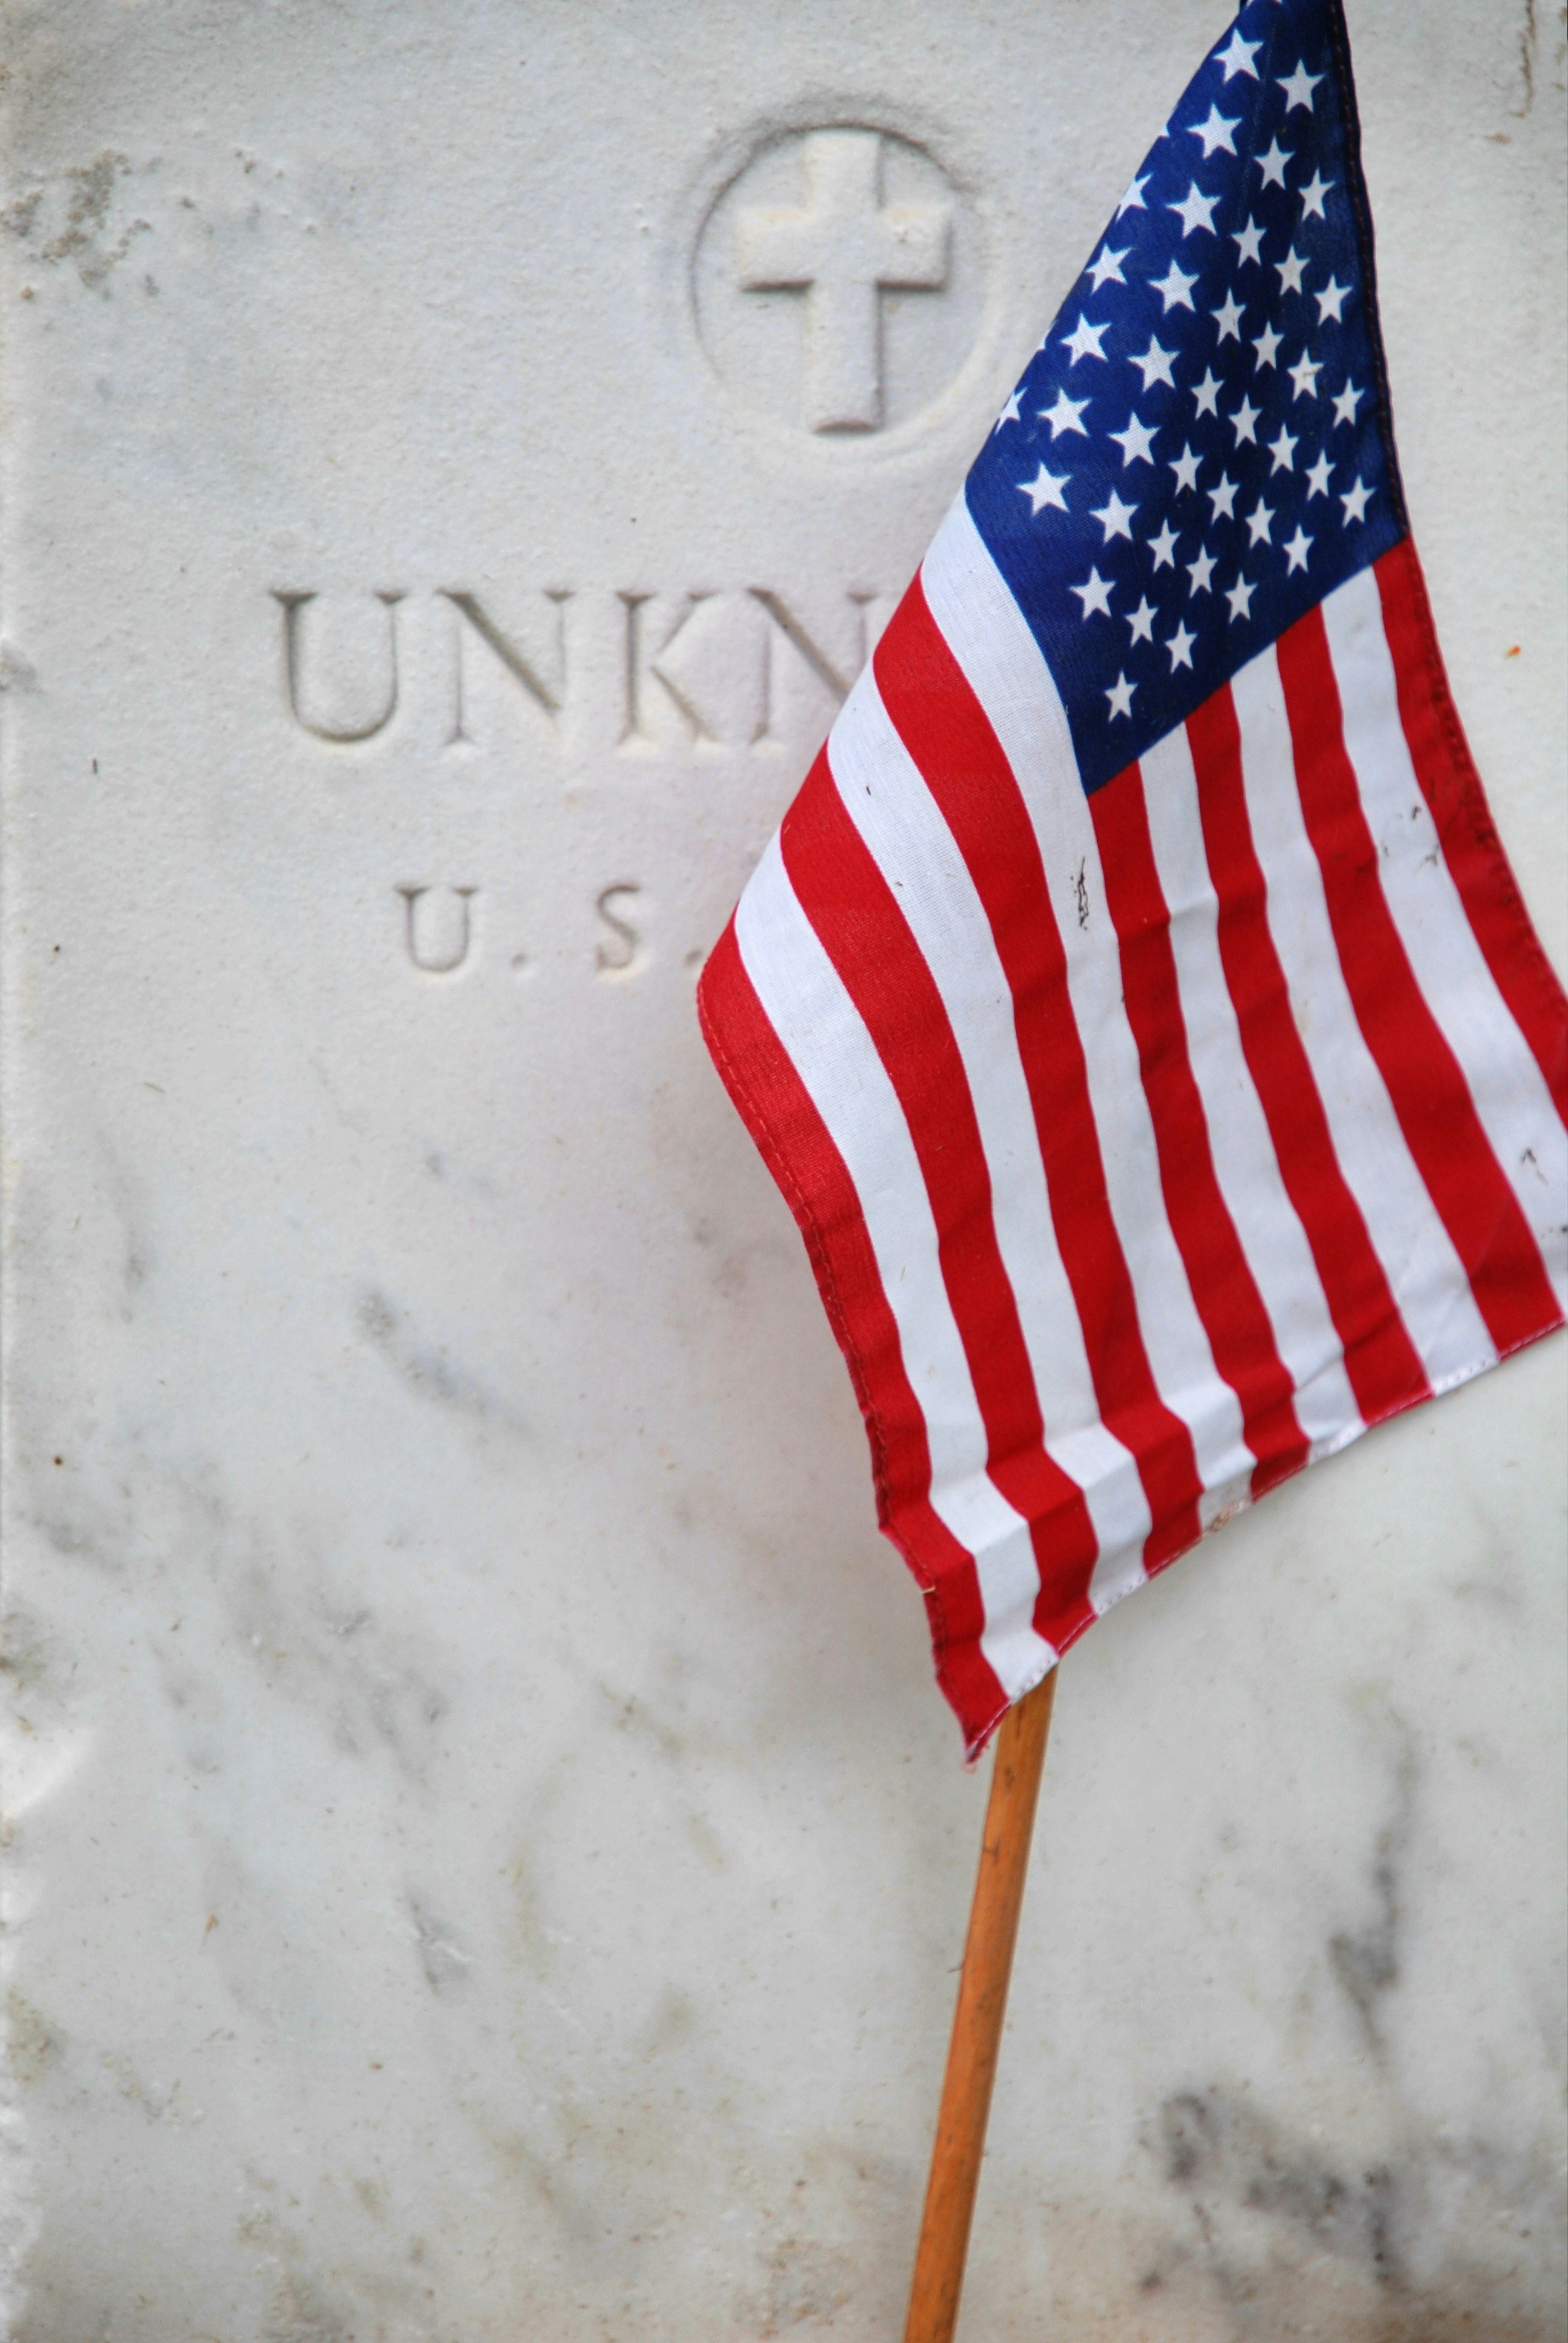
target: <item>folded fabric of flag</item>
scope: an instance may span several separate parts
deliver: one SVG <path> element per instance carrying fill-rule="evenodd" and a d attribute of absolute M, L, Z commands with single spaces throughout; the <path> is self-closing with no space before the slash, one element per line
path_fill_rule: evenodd
<path fill-rule="evenodd" d="M 1404 510 L 1384 370 L 1348 45 L 1339 0 L 1254 0 L 1202 64 L 1012 395 L 703 971 L 699 1007 L 714 1061 L 799 1223 L 869 1428 L 879 1519 L 925 1590 L 939 1677 L 971 1750 L 1099 1614 L 1277 1482 L 1561 1324 L 1568 1282 L 1568 1005 L 1524 912 L 1454 711 Z"/>

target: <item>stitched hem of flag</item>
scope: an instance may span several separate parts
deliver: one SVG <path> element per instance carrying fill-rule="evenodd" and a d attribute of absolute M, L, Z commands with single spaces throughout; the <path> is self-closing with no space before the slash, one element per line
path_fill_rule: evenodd
<path fill-rule="evenodd" d="M 878 1524 L 919 1585 L 926 1608 L 937 1681 L 964 1734 L 967 1761 L 974 1763 L 1010 1703 L 1006 1703 L 984 1722 L 966 1700 L 955 1666 L 961 1646 L 952 1629 L 936 1575 L 898 1523 L 891 1493 L 888 1435 L 861 1352 L 852 1333 L 829 1236 L 786 1141 L 776 1130 L 728 1045 L 709 1004 L 708 987 L 710 973 L 727 948 L 738 956 L 732 921 L 710 958 L 697 992 L 699 1022 L 710 1056 L 731 1100 L 793 1216 L 805 1245 L 824 1309 L 845 1361 L 869 1441 Z"/>
<path fill-rule="evenodd" d="M 1330 53 L 1340 88 L 1347 166 L 1346 192 L 1353 222 L 1363 288 L 1363 321 L 1372 357 L 1376 404 L 1392 501 L 1400 528 L 1409 536 L 1410 519 L 1393 428 L 1392 402 L 1378 297 L 1374 231 L 1362 166 L 1361 125 L 1348 30 L 1342 0 L 1332 0 L 1327 12 Z"/>

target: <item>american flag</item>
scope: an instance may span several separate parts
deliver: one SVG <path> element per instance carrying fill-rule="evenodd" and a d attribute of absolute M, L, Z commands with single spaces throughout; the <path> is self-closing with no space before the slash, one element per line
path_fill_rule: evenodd
<path fill-rule="evenodd" d="M 1272 1484 L 1562 1323 L 1568 1282 L 1568 1005 L 1533 933 L 1496 835 L 1449 690 L 1403 505 L 1387 394 L 1349 51 L 1339 0 L 1254 0 L 1202 63 L 1011 397 L 703 972 L 699 1011 L 718 1068 L 799 1222 L 869 1428 L 879 1518 L 925 1591 L 940 1680 L 972 1749 L 1101 1614 Z"/>

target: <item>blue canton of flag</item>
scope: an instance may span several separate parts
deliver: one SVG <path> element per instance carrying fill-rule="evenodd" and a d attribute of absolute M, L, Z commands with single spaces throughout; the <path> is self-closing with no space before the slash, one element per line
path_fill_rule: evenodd
<path fill-rule="evenodd" d="M 1362 192 L 1352 72 L 1335 15 L 1306 0 L 1255 0 L 1203 64 L 1127 190 L 1101 244 L 1010 399 L 967 480 L 968 506 L 1050 667 L 1066 709 L 1086 790 L 1112 779 L 1339 583 L 1372 563 L 1406 532 L 1378 335 L 1371 226 Z"/>

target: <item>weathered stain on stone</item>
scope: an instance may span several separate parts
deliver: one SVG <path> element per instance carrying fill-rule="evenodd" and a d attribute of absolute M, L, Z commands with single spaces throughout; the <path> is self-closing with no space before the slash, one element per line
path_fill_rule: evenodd
<path fill-rule="evenodd" d="M 44 2080 L 59 2058 L 64 2047 L 63 2038 L 45 2015 L 14 1986 L 6 1996 L 6 2064 L 15 2082 L 27 2088 Z"/>
<path fill-rule="evenodd" d="M 446 1346 L 420 1336 L 407 1315 L 378 1290 L 370 1288 L 362 1295 L 355 1313 L 357 1329 L 414 1395 L 449 1407 L 486 1426 L 522 1436 L 528 1429 L 519 1415 L 500 1397 L 449 1359 Z"/>
<path fill-rule="evenodd" d="M 1387 2053 L 1381 2016 L 1382 2001 L 1400 1981 L 1400 1943 L 1403 1909 L 1402 1880 L 1413 1834 L 1418 1769 L 1414 1743 L 1407 1725 L 1385 1705 L 1386 1721 L 1393 1746 L 1392 1813 L 1378 1832 L 1371 1870 L 1375 1906 L 1373 1917 L 1360 1930 L 1341 1930 L 1331 1937 L 1328 1947 L 1331 1969 L 1353 2007 L 1371 2049 L 1381 2058 Z"/>

